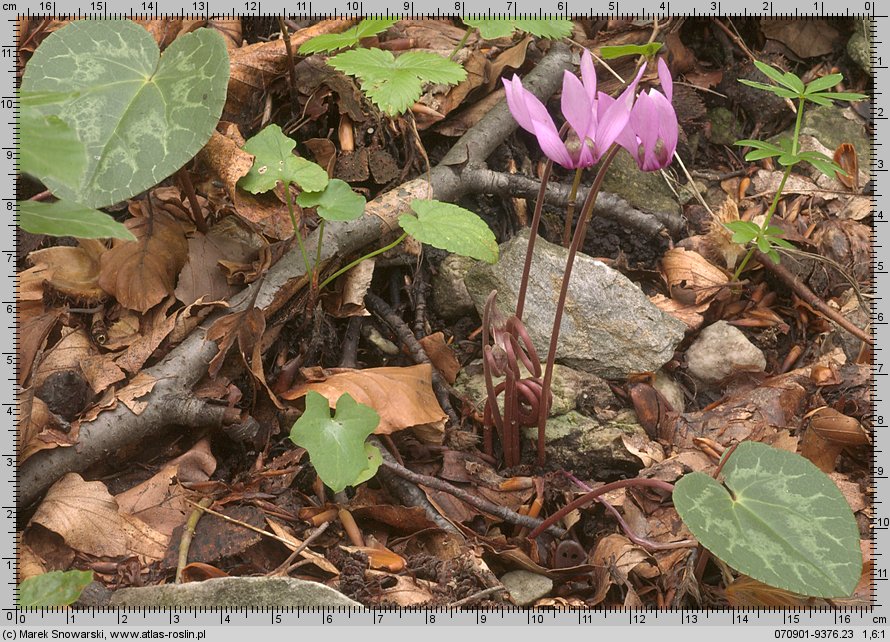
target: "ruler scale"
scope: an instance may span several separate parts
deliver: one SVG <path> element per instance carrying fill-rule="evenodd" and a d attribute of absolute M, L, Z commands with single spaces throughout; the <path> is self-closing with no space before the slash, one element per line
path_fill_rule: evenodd
<path fill-rule="evenodd" d="M 752 0 L 604 0 L 595 4 L 572 0 L 488 0 L 485 4 L 458 0 L 348 0 L 283 2 L 279 0 L 85 0 L 30 0 L 26 2 L 1 2 L 0 62 L 8 73 L 0 74 L 3 137 L 2 156 L 7 177 L 2 199 L 9 222 L 1 245 L 7 277 L 0 280 L 0 302 L 3 312 L 0 364 L 3 385 L 0 400 L 5 429 L 0 434 L 0 506 L 3 510 L 0 621 L 4 641 L 30 637 L 69 639 L 77 632 L 95 633 L 94 639 L 112 639 L 115 632 L 149 633 L 142 639 L 237 639 L 246 627 L 261 626 L 270 640 L 291 639 L 300 633 L 314 635 L 332 627 L 363 627 L 373 636 L 383 637 L 391 626 L 436 637 L 455 634 L 434 632 L 455 627 L 510 627 L 510 637 L 533 640 L 549 634 L 542 627 L 597 627 L 585 635 L 627 635 L 627 627 L 649 629 L 644 635 L 681 635 L 692 640 L 728 636 L 733 639 L 826 639 L 885 640 L 890 616 L 890 551 L 890 501 L 882 501 L 889 489 L 890 455 L 885 450 L 883 433 L 890 421 L 890 398 L 885 393 L 890 364 L 884 362 L 890 307 L 883 294 L 888 286 L 890 229 L 890 185 L 882 137 L 889 134 L 890 103 L 885 88 L 888 77 L 890 24 L 890 7 L 873 0 L 836 1 Z M 871 17 L 874 135 L 872 143 L 874 292 L 871 331 L 876 342 L 872 385 L 874 410 L 873 547 L 875 587 L 870 608 L 778 610 L 774 609 L 661 611 L 612 609 L 577 611 L 402 609 L 142 609 L 115 610 L 15 609 L 17 566 L 16 548 L 17 358 L 18 339 L 16 301 L 16 177 L 18 173 L 15 28 L 18 16 L 47 17 L 58 14 L 95 18 L 239 16 L 355 17 L 372 15 L 445 17 L 464 15 L 545 17 L 549 15 L 661 18 L 670 16 L 799 17 Z"/>

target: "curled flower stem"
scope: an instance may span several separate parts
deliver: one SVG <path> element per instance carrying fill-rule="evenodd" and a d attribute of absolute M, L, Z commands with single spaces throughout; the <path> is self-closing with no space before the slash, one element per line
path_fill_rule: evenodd
<path fill-rule="evenodd" d="M 583 507 L 603 495 L 616 489 L 635 486 L 656 488 L 670 492 L 674 489 L 673 485 L 662 480 L 643 478 L 635 478 L 616 481 L 599 487 L 572 501 L 556 512 L 551 515 L 540 524 L 528 535 L 528 539 L 535 539 L 545 530 L 576 509 Z"/>
<path fill-rule="evenodd" d="M 618 145 L 613 145 L 603 159 L 591 188 L 581 210 L 569 251 L 556 309 L 548 355 L 544 372 L 542 398 L 549 399 L 558 340 L 567 294 L 575 257 L 586 234 L 587 226 L 598 194 L 606 173 L 619 149 Z M 538 465 L 543 466 L 545 462 L 545 431 L 548 412 L 543 412 L 539 414 L 538 431 Z"/>

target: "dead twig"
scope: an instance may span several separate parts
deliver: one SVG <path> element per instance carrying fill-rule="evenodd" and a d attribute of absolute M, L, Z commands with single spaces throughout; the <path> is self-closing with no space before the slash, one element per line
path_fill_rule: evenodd
<path fill-rule="evenodd" d="M 206 497 L 200 500 L 195 508 L 190 515 L 184 528 L 180 541 L 177 566 L 175 576 L 175 583 L 182 583 L 183 568 L 188 564 L 188 555 L 190 547 L 198 521 L 204 513 L 203 509 L 208 508 L 213 502 L 212 498 Z"/>

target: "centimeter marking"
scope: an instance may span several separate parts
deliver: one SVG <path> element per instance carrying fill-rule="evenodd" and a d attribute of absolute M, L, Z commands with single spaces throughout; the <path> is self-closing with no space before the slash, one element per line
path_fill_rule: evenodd
<path fill-rule="evenodd" d="M 75 625 L 183 625 L 296 624 L 313 620 L 315 624 L 386 624 L 404 622 L 414 624 L 567 624 L 692 625 L 849 626 L 882 627 L 888 624 L 888 609 L 879 599 L 890 576 L 883 551 L 890 529 L 890 512 L 882 509 L 890 462 L 880 446 L 890 410 L 883 386 L 890 364 L 883 363 L 883 346 L 890 310 L 881 296 L 890 265 L 884 224 L 890 217 L 890 196 L 883 194 L 886 171 L 882 156 L 884 131 L 890 108 L 882 91 L 890 52 L 880 37 L 890 26 L 887 16 L 877 14 L 876 0 L 831 1 L 755 0 L 727 3 L 717 0 L 650 0 L 648 4 L 627 0 L 604 1 L 601 13 L 567 0 L 543 0 L 535 4 L 513 0 L 489 0 L 489 7 L 470 6 L 477 12 L 467 12 L 465 1 L 445 1 L 441 7 L 429 2 L 400 1 L 350 0 L 321 3 L 326 13 L 314 13 L 311 0 L 284 3 L 274 0 L 249 0 L 225 7 L 209 0 L 146 0 L 132 3 L 116 0 L 95 0 L 73 7 L 71 3 L 46 0 L 23 2 L 0 2 L 0 9 L 7 20 L 0 24 L 0 42 L 15 42 L 20 17 L 52 17 L 58 13 L 77 18 L 272 16 L 342 18 L 372 16 L 448 18 L 457 15 L 498 17 L 571 15 L 577 17 L 645 18 L 726 16 L 731 17 L 869 17 L 872 47 L 874 136 L 870 159 L 873 181 L 873 294 L 870 331 L 874 338 L 872 396 L 874 434 L 873 479 L 869 491 L 874 501 L 871 548 L 875 567 L 870 608 L 649 611 L 634 609 L 608 609 L 597 611 L 552 610 L 546 613 L 515 609 L 493 611 L 341 609 L 145 609 L 72 611 L 59 609 L 16 609 L 18 554 L 0 558 L 0 571 L 5 577 L 0 605 L 7 605 L 0 624 Z M 20 450 L 18 364 L 20 332 L 16 302 L 19 294 L 17 241 L 18 105 L 15 96 L 19 74 L 16 44 L 0 44 L 0 60 L 9 65 L 0 105 L 6 144 L 0 150 L 6 163 L 8 188 L 0 201 L 11 216 L 7 243 L 0 241 L 0 250 L 6 258 L 7 278 L 0 280 L 0 304 L 6 316 L 0 327 L 0 344 L 12 350 L 0 353 L 0 372 L 8 384 L 0 389 L 0 408 L 8 429 L 0 433 L 0 481 L 6 482 L 0 491 L 5 520 L 3 551 L 18 553 L 18 482 L 15 471 Z M 863 630 L 864 639 L 883 639 L 884 630 Z"/>

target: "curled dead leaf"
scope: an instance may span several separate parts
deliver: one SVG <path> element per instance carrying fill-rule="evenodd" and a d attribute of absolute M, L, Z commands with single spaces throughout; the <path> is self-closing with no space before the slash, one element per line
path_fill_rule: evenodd
<path fill-rule="evenodd" d="M 698 253 L 676 247 L 665 252 L 661 262 L 663 273 L 672 293 L 672 297 L 688 303 L 700 304 L 712 298 L 729 280 L 728 275 L 722 270 L 708 261 Z"/>
<path fill-rule="evenodd" d="M 859 189 L 859 167 L 858 158 L 855 147 L 849 143 L 842 143 L 835 151 L 833 157 L 834 162 L 842 168 L 846 173 L 845 175 L 839 172 L 835 172 L 836 177 L 845 187 L 857 193 Z"/>
<path fill-rule="evenodd" d="M 106 250 L 100 242 L 83 240 L 80 245 L 75 247 L 57 246 L 35 251 L 28 256 L 33 266 L 45 270 L 43 288 L 49 298 L 78 307 L 91 307 L 107 298 L 107 293 L 99 284 L 99 258 Z"/>
<path fill-rule="evenodd" d="M 128 220 L 125 225 L 137 237 L 136 241 L 116 240 L 113 248 L 101 255 L 99 285 L 115 297 L 122 306 L 144 313 L 174 291 L 176 279 L 188 256 L 188 243 L 179 223 L 165 212 L 156 210 L 154 215 L 136 217 Z"/>
<path fill-rule="evenodd" d="M 829 441 L 846 446 L 860 446 L 870 443 L 869 435 L 858 420 L 852 417 L 845 415 L 830 407 L 823 407 L 815 411 L 810 418 L 810 429 Z"/>

